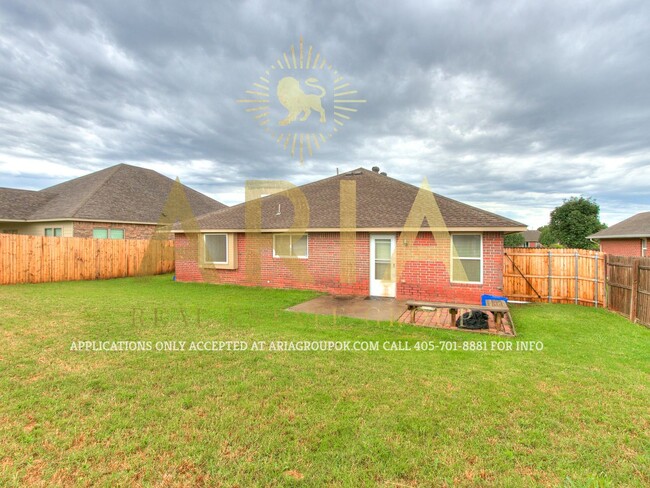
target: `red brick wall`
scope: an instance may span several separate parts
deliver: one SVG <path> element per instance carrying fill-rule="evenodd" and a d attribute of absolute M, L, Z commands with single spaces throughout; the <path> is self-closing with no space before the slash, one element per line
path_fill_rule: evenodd
<path fill-rule="evenodd" d="M 355 248 L 357 256 L 355 269 L 356 279 L 351 283 L 341 283 L 340 274 L 341 260 L 339 233 L 310 233 L 308 247 L 309 259 L 285 258 L 273 258 L 272 234 L 260 234 L 248 235 L 241 233 L 237 236 L 238 258 L 238 270 L 228 270 L 199 268 L 198 263 L 197 239 L 195 235 L 178 234 L 175 239 L 176 261 L 176 277 L 178 281 L 203 281 L 213 283 L 227 283 L 278 288 L 312 289 L 335 294 L 356 295 L 367 296 L 369 288 L 369 237 L 367 233 L 358 233 Z"/>
<path fill-rule="evenodd" d="M 404 246 L 403 240 L 398 237 L 397 254 L 399 272 L 397 286 L 397 298 L 408 299 L 469 303 L 480 303 L 482 294 L 502 295 L 503 285 L 502 271 L 503 267 L 503 233 L 483 233 L 483 284 L 450 283 L 450 237 L 443 234 L 435 237 L 430 233 L 419 233 L 417 238 L 412 248 L 423 247 L 425 251 L 408 251 Z"/>
<path fill-rule="evenodd" d="M 356 257 L 354 268 L 356 279 L 351 283 L 341 283 L 341 263 L 340 240 L 338 233 L 309 233 L 309 259 L 279 259 L 272 256 L 272 234 L 237 235 L 238 270 L 201 269 L 198 265 L 197 236 L 181 234 L 175 236 L 176 280 L 187 282 L 198 281 L 284 288 L 312 289 L 337 294 L 348 294 L 365 296 L 369 294 L 369 233 L 357 233 L 355 245 Z M 503 237 L 502 233 L 485 233 L 483 239 L 483 284 L 466 284 L 450 283 L 449 264 L 449 238 L 444 236 L 435 239 L 431 233 L 420 233 L 415 241 L 409 246 L 404 246 L 404 239 L 397 235 L 397 298 L 478 303 L 482 294 L 502 294 Z"/>
<path fill-rule="evenodd" d="M 93 229 L 98 228 L 109 229 L 123 229 L 124 231 L 125 239 L 150 239 L 153 235 L 157 226 L 155 225 L 133 224 L 106 223 L 104 222 L 94 222 L 76 221 L 73 225 L 73 229 L 74 237 L 90 238 L 93 237 Z"/>
<path fill-rule="evenodd" d="M 635 239 L 604 239 L 600 241 L 600 247 L 601 251 L 610 254 L 624 256 L 641 256 L 642 249 L 641 238 L 637 238 Z"/>

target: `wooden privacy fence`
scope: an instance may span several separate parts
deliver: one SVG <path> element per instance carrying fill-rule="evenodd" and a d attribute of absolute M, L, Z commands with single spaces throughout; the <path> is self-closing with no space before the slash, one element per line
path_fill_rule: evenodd
<path fill-rule="evenodd" d="M 12 235 L 0 234 L 0 284 L 35 283 L 63 281 L 104 279 L 143 275 L 151 275 L 172 272 L 174 268 L 174 241 L 154 239 L 148 240 L 103 239 Z"/>
<path fill-rule="evenodd" d="M 504 253 L 504 295 L 513 300 L 531 301 L 555 303 L 571 303 L 599 307 L 605 307 L 605 254 L 597 251 L 574 249 L 505 248 Z"/>
<path fill-rule="evenodd" d="M 650 257 L 645 258 L 635 257 L 613 256 L 607 255 L 607 307 L 611 310 L 626 316 L 633 322 L 637 321 L 650 327 Z"/>

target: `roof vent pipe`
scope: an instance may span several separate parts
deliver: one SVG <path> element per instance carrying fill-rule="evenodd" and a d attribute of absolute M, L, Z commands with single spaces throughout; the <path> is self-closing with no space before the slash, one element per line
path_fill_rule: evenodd
<path fill-rule="evenodd" d="M 380 169 L 378 166 L 373 166 L 372 169 L 373 172 L 378 173 L 379 173 Z"/>

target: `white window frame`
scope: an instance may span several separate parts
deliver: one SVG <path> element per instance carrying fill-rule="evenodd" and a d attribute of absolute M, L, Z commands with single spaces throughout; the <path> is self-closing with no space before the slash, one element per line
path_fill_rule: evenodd
<path fill-rule="evenodd" d="M 62 237 L 63 235 L 63 228 L 59 227 L 53 227 L 51 228 L 49 227 L 44 229 L 44 235 L 47 237 Z M 57 229 L 59 231 L 60 235 L 57 236 L 56 233 Z M 50 231 L 51 235 L 47 236 L 48 231 Z"/>
<path fill-rule="evenodd" d="M 230 251 L 229 247 L 229 243 L 228 234 L 224 233 L 210 233 L 206 234 L 203 234 L 203 254 L 202 259 L 204 264 L 220 264 L 224 265 L 228 264 L 229 251 Z M 207 236 L 222 236 L 225 238 L 226 250 L 225 255 L 227 260 L 223 261 L 208 261 L 206 258 L 206 253 L 207 249 L 206 240 Z"/>
<path fill-rule="evenodd" d="M 648 238 L 643 238 L 641 243 L 642 247 L 642 257 L 647 257 L 648 253 L 647 251 L 648 249 Z"/>
<path fill-rule="evenodd" d="M 464 284 L 479 285 L 483 285 L 484 269 L 483 238 L 483 233 L 457 233 L 451 234 L 450 257 L 450 282 L 453 283 Z M 456 281 L 453 279 L 454 273 L 454 262 L 455 258 L 454 253 L 454 236 L 479 236 L 480 240 L 480 257 L 476 258 L 457 257 L 461 260 L 480 260 L 480 281 Z"/>
<path fill-rule="evenodd" d="M 273 258 L 290 259 L 309 259 L 309 233 L 298 234 L 294 233 L 295 234 L 273 234 Z M 276 255 L 276 236 L 286 237 L 290 237 L 290 255 L 293 251 L 293 237 L 301 237 L 305 236 L 307 240 L 307 247 L 305 256 L 295 256 L 291 255 L 287 256 Z"/>

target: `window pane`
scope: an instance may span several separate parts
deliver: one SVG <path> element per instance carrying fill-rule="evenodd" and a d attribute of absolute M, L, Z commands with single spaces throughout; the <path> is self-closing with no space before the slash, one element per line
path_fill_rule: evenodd
<path fill-rule="evenodd" d="M 375 260 L 391 261 L 391 239 L 375 239 Z"/>
<path fill-rule="evenodd" d="M 124 239 L 124 230 L 122 229 L 111 229 L 110 232 L 110 238 L 113 239 Z"/>
<path fill-rule="evenodd" d="M 227 263 L 227 235 L 205 235 L 205 262 Z"/>
<path fill-rule="evenodd" d="M 458 259 L 453 259 L 453 275 L 452 280 L 459 282 L 480 282 L 480 268 L 481 264 L 480 260 Z"/>
<path fill-rule="evenodd" d="M 292 256 L 297 257 L 307 257 L 308 251 L 308 242 L 307 235 L 300 236 L 292 236 Z"/>
<path fill-rule="evenodd" d="M 481 236 L 477 235 L 453 235 L 454 253 L 454 257 L 481 257 L 480 253 L 481 249 Z"/>
<path fill-rule="evenodd" d="M 276 235 L 274 241 L 274 255 L 286 257 L 290 256 L 291 241 L 291 237 L 288 235 Z"/>
<path fill-rule="evenodd" d="M 62 235 L 62 228 L 54 228 L 53 231 L 53 235 L 56 237 L 61 237 Z"/>
<path fill-rule="evenodd" d="M 96 228 L 94 229 L 93 230 L 93 238 L 102 239 L 108 238 L 108 229 Z"/>
<path fill-rule="evenodd" d="M 375 262 L 375 280 L 381 280 L 392 281 L 391 270 L 391 264 L 389 263 Z"/>
<path fill-rule="evenodd" d="M 53 234 L 52 228 L 45 228 L 45 234 L 43 235 L 48 236 L 52 236 Z"/>

